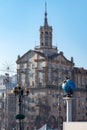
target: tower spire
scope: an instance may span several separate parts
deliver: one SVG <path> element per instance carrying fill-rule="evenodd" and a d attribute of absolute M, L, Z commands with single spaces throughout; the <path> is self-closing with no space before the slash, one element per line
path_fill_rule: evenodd
<path fill-rule="evenodd" d="M 45 15 L 44 22 L 44 26 L 48 26 L 47 15 L 47 3 L 45 1 Z"/>

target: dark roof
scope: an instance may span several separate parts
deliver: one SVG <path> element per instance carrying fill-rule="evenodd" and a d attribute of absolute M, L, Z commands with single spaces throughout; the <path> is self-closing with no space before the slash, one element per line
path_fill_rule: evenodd
<path fill-rule="evenodd" d="M 44 53 L 37 51 L 33 51 L 36 53 L 42 56 L 42 57 L 46 57 Z"/>
<path fill-rule="evenodd" d="M 66 58 L 63 54 L 64 53 L 59 52 L 61 53 L 57 53 L 50 55 L 48 55 L 42 52 L 33 50 L 30 50 L 28 51 L 23 55 L 20 57 L 19 55 L 17 60 L 16 63 L 19 63 L 22 58 L 28 54 L 32 52 L 34 52 L 45 58 L 50 60 L 56 58 L 56 57 L 61 55 L 67 62 L 71 63 L 71 61 Z"/>
<path fill-rule="evenodd" d="M 85 74 L 83 73 L 87 74 L 87 70 L 82 67 L 83 68 L 75 67 L 74 68 L 74 72 L 76 73 L 78 73 L 83 74 L 81 73 Z"/>
<path fill-rule="evenodd" d="M 18 55 L 18 59 L 17 59 L 16 63 L 20 62 L 20 61 L 23 57 L 31 52 L 33 52 L 33 50 L 30 50 L 28 51 L 23 55 L 22 56 Z"/>

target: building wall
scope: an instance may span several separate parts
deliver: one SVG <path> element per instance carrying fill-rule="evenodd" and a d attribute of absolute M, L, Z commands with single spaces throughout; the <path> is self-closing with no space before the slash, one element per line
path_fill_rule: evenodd
<path fill-rule="evenodd" d="M 10 130 L 14 128 L 15 128 L 16 124 L 16 118 L 15 117 L 17 113 L 16 112 L 16 98 L 13 92 L 13 90 L 7 90 L 6 103 L 6 130 Z"/>
<path fill-rule="evenodd" d="M 20 83 L 23 83 L 21 84 L 23 87 L 27 87 L 26 86 L 30 88 L 30 96 L 32 91 L 33 94 L 34 92 L 33 97 L 34 101 L 36 97 L 35 95 L 34 97 L 35 93 L 37 93 L 43 96 L 43 90 L 48 101 L 48 104 L 46 105 L 50 106 L 49 118 L 53 115 L 57 119 L 60 115 L 61 119 L 60 124 L 62 124 L 61 122 L 66 120 L 66 105 L 63 100 L 63 93 L 60 87 L 66 76 L 69 76 L 75 82 L 76 86 L 76 90 L 74 96 L 76 98 L 74 102 L 73 103 L 73 107 L 75 110 L 73 113 L 73 119 L 74 121 L 83 120 L 87 120 L 87 102 L 86 104 L 87 96 L 86 90 L 87 84 L 87 70 L 79 68 L 76 68 L 74 67 L 72 62 L 70 60 L 70 62 L 65 59 L 63 53 L 61 56 L 61 53 L 56 56 L 55 58 L 51 59 L 44 57 L 38 53 L 34 52 L 33 51 L 33 55 L 29 58 L 28 58 L 26 62 L 23 61 L 23 60 L 19 63 L 18 64 L 19 68 L 18 69 L 18 74 Z M 36 112 L 39 112 L 39 107 L 36 106 L 35 102 L 33 102 L 34 107 L 35 107 L 33 111 L 29 112 L 29 109 L 28 112 L 29 115 L 26 120 L 29 118 L 30 119 L 33 121 L 33 125 L 34 126 L 35 119 L 39 113 Z M 60 108 L 57 107 L 59 107 L 58 104 L 59 96 L 60 98 Z M 31 103 L 28 102 L 28 106 L 31 107 Z M 30 55 L 31 55 L 31 53 L 27 54 Z M 25 57 L 23 57 L 24 59 L 25 61 Z M 25 64 L 27 64 L 26 66 L 25 68 Z M 57 97 L 55 96 L 60 95 Z M 31 124 L 32 124 L 32 123 L 30 120 Z M 37 90 L 36 92 L 34 91 Z M 28 57 L 30 56 L 26 56 Z M 39 98 L 41 98 L 40 96 Z"/>
<path fill-rule="evenodd" d="M 0 89 L 0 129 L 1 129 L 5 128 L 6 122 L 6 88 L 1 82 Z"/>
<path fill-rule="evenodd" d="M 75 111 L 73 111 L 73 121 L 83 120 L 87 120 L 87 102 L 86 104 L 87 98 L 87 70 L 83 68 L 79 68 L 74 66 L 74 61 L 72 56 L 70 60 L 69 60 L 64 56 L 63 52 L 58 52 L 58 51 L 57 47 L 53 47 L 52 42 L 52 27 L 48 25 L 47 20 L 47 13 L 45 13 L 45 17 L 44 26 L 41 26 L 40 31 L 40 45 L 37 47 L 35 47 L 35 50 L 31 50 L 26 53 L 22 56 L 18 56 L 17 63 L 17 78 L 18 84 L 25 88 L 26 86 L 30 88 L 30 93 L 28 97 L 26 98 L 25 103 L 25 113 L 26 117 L 25 124 L 27 124 L 25 130 L 29 128 L 31 130 L 35 128 L 36 126 L 36 129 L 40 128 L 42 125 L 48 122 L 48 124 L 58 128 L 58 127 L 62 129 L 63 123 L 66 119 L 66 103 L 63 99 L 63 94 L 64 94 L 61 88 L 61 86 L 66 77 L 68 77 L 73 80 L 74 80 L 76 86 L 76 90 L 74 93 L 75 101 L 74 99 L 73 104 L 72 106 Z"/>
<path fill-rule="evenodd" d="M 70 122 L 68 123 L 64 123 L 63 126 L 63 130 L 74 130 L 72 129 L 77 130 L 77 128 L 80 130 L 86 130 L 87 128 L 87 122 Z"/>

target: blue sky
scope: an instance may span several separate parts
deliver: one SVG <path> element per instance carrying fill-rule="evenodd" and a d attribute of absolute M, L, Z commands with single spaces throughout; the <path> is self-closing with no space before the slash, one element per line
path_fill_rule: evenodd
<path fill-rule="evenodd" d="M 35 45 L 39 45 L 39 27 L 44 24 L 44 20 L 45 0 L 0 0 L 0 69 L 4 68 L 8 65 L 7 64 L 11 66 L 12 64 L 12 69 L 16 67 L 16 62 L 15 64 L 18 54 L 22 55 L 31 49 L 34 49 Z M 47 2 L 48 22 L 53 28 L 53 45 L 56 46 L 57 44 L 59 51 L 64 51 L 64 56 L 69 59 L 73 56 L 75 64 L 75 66 L 79 67 L 83 67 L 87 70 L 87 58 L 86 54 L 87 50 L 87 0 L 46 0 Z"/>

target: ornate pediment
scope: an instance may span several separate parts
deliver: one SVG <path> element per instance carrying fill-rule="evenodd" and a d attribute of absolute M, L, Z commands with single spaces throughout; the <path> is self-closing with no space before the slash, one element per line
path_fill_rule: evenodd
<path fill-rule="evenodd" d="M 22 57 L 18 56 L 17 63 L 25 62 L 29 62 L 27 61 L 35 55 L 35 52 L 32 50 L 29 51 L 22 56 L 20 56 Z"/>
<path fill-rule="evenodd" d="M 55 61 L 62 64 L 67 65 L 73 65 L 75 64 L 71 61 L 73 60 L 69 60 L 62 54 L 64 53 L 60 53 L 58 54 L 54 57 L 54 59 Z"/>

